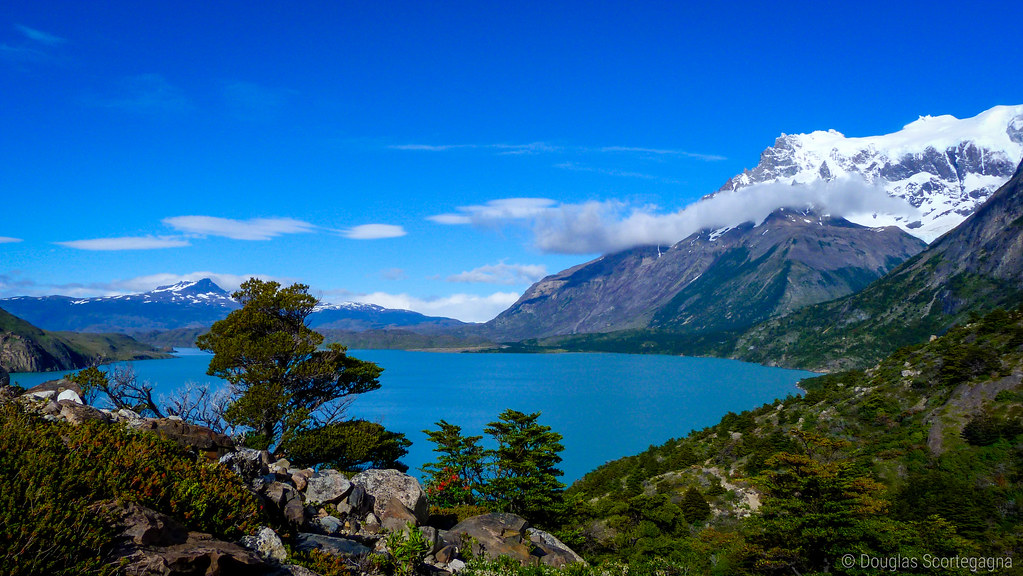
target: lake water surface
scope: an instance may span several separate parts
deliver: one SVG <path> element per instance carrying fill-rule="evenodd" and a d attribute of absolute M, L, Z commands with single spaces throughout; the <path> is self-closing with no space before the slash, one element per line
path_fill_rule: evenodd
<path fill-rule="evenodd" d="M 814 373 L 766 367 L 730 360 L 652 355 L 601 354 L 464 354 L 377 350 L 350 350 L 351 356 L 375 362 L 384 368 L 380 389 L 360 396 L 351 407 L 352 415 L 382 423 L 386 428 L 406 434 L 413 443 L 405 462 L 415 474 L 421 465 L 434 459 L 433 446 L 422 432 L 441 419 L 460 426 L 466 435 L 477 435 L 506 408 L 527 412 L 542 411 L 541 422 L 564 436 L 563 479 L 568 484 L 603 463 L 716 423 L 728 411 L 740 412 L 797 392 L 796 383 Z M 205 375 L 210 355 L 188 348 L 172 359 L 132 362 L 139 378 L 153 383 L 157 391 L 170 392 L 189 381 L 222 385 L 221 380 Z M 12 381 L 28 387 L 60 376 L 54 373 L 12 373 Z"/>

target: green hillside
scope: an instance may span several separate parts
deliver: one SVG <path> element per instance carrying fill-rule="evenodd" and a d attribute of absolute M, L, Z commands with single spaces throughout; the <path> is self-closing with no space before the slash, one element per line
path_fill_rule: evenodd
<path fill-rule="evenodd" d="M 602 466 L 575 483 L 568 491 L 578 505 L 572 527 L 580 537 L 576 544 L 593 560 L 664 558 L 681 573 L 733 574 L 766 572 L 804 574 L 810 572 L 877 573 L 845 569 L 838 563 L 843 554 L 916 557 L 919 566 L 899 573 L 935 573 L 921 567 L 924 555 L 1005 558 L 1023 553 L 1023 319 L 1023 310 L 997 311 L 925 344 L 902 349 L 869 370 L 845 372 L 802 381 L 807 393 L 739 414 L 729 413 L 717 425 Z"/>
<path fill-rule="evenodd" d="M 101 362 L 170 357 L 147 345 L 142 344 L 127 336 L 119 334 L 86 334 L 66 332 L 50 332 L 42 330 L 0 308 L 0 366 L 10 372 L 28 372 L 62 370 L 86 367 Z"/>

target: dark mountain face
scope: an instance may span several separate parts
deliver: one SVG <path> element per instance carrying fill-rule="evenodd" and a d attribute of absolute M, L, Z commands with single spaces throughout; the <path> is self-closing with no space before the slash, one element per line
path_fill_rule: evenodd
<path fill-rule="evenodd" d="M 394 328 L 405 328 L 420 332 L 450 328 L 465 325 L 460 321 L 449 318 L 428 316 L 409 310 L 388 309 L 376 305 L 356 303 L 345 303 L 341 304 L 318 306 L 307 322 L 310 328 L 318 330 L 339 330 L 359 332 L 370 330 Z"/>
<path fill-rule="evenodd" d="M 606 256 L 545 278 L 531 287 L 516 304 L 484 326 L 489 336 L 503 341 L 581 333 L 604 332 L 651 327 L 683 333 L 737 329 L 770 317 L 852 292 L 863 287 L 926 246 L 922 242 L 894 228 L 865 228 L 841 219 L 779 209 L 758 226 L 748 223 L 720 233 L 700 232 L 668 248 L 641 247 Z"/>
<path fill-rule="evenodd" d="M 958 227 L 935 241 L 927 250 L 898 267 L 885 277 L 852 296 L 814 306 L 755 326 L 740 338 L 734 357 L 760 362 L 823 369 L 867 366 L 899 347 L 920 342 L 932 335 L 941 333 L 973 312 L 982 312 L 997 307 L 1013 307 L 1023 301 L 1023 167 L 1022 163 L 1012 178 Z"/>

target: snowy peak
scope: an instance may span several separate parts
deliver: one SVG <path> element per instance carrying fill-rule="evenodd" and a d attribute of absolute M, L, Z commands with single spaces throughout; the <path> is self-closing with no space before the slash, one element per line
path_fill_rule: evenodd
<path fill-rule="evenodd" d="M 373 312 L 381 312 L 386 310 L 384 307 L 373 304 L 353 302 L 344 302 L 335 304 L 320 302 L 313 308 L 313 313 L 329 311 Z"/>
<path fill-rule="evenodd" d="M 207 277 L 197 281 L 182 281 L 171 285 L 161 286 L 149 292 L 151 294 L 166 292 L 170 292 L 182 295 L 196 295 L 207 294 L 222 297 L 228 297 L 229 293 L 220 287 Z"/>
<path fill-rule="evenodd" d="M 881 186 L 892 196 L 903 199 L 918 211 L 916 217 L 878 213 L 850 216 L 849 220 L 871 227 L 895 225 L 909 233 L 929 242 L 958 225 L 1012 175 L 1023 156 L 1023 106 L 996 106 L 972 118 L 958 119 L 952 116 L 922 116 L 899 131 L 887 135 L 850 138 L 835 130 L 780 136 L 774 145 L 763 152 L 758 166 L 730 179 L 720 190 L 733 190 L 757 184 L 807 184 L 858 175 L 868 183 Z"/>

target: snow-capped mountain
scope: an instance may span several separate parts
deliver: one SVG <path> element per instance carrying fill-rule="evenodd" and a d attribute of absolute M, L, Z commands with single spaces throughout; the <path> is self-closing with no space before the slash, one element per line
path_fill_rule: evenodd
<path fill-rule="evenodd" d="M 410 310 L 390 309 L 367 303 L 344 302 L 337 304 L 318 304 L 306 322 L 313 329 L 331 329 L 353 331 L 360 331 L 389 328 L 414 328 L 421 330 L 461 326 L 463 322 L 449 318 L 427 316 Z"/>
<path fill-rule="evenodd" d="M 133 332 L 207 326 L 224 317 L 240 305 L 227 293 L 208 278 L 196 281 L 187 281 L 165 286 L 143 293 L 87 298 L 76 298 L 64 296 L 18 297 L 0 300 L 1 308 L 46 330 L 88 332 Z"/>
<path fill-rule="evenodd" d="M 88 298 L 74 298 L 65 296 L 19 297 L 0 299 L 0 308 L 46 330 L 86 332 L 116 332 L 133 333 L 184 328 L 206 328 L 241 306 L 231 295 L 208 278 L 195 281 L 185 281 L 157 288 L 144 293 Z M 359 331 L 384 328 L 421 326 L 425 329 L 462 325 L 462 322 L 448 318 L 431 317 L 407 310 L 394 310 L 371 304 L 346 302 L 339 304 L 318 304 L 307 320 L 308 325 L 313 328 Z"/>
<path fill-rule="evenodd" d="M 834 130 L 781 136 L 763 152 L 756 167 L 730 179 L 720 190 L 733 190 L 761 183 L 805 184 L 857 174 L 869 183 L 882 186 L 890 196 L 904 199 L 919 211 L 916 216 L 871 213 L 844 216 L 851 221 L 871 227 L 896 225 L 911 234 L 929 242 L 958 225 L 997 189 L 1011 178 L 1023 155 L 1023 105 L 994 107 L 972 118 L 958 119 L 951 116 L 923 116 L 894 133 L 880 136 L 849 138 Z"/>

